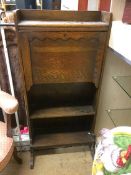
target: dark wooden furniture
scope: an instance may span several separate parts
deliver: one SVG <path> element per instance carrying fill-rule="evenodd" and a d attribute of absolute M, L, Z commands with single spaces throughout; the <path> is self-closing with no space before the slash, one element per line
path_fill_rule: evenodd
<path fill-rule="evenodd" d="M 46 1 L 48 0 L 43 0 L 41 1 L 42 5 L 43 10 L 44 9 L 47 9 L 50 10 L 48 9 L 53 10 L 60 10 L 61 8 L 61 0 L 52 0 Z"/>
<path fill-rule="evenodd" d="M 23 74 L 25 82 L 25 102 L 28 115 L 28 119 L 30 127 L 31 147 L 31 153 L 32 157 L 31 162 L 31 168 L 33 168 L 33 155 L 35 150 L 67 146 L 87 144 L 91 146 L 94 142 L 94 137 L 88 132 L 92 131 L 95 123 L 95 117 L 97 106 L 98 91 L 100 84 L 100 80 L 105 52 L 110 30 L 111 18 L 110 13 L 97 11 L 93 12 L 83 11 L 79 12 L 73 11 L 53 11 L 17 10 L 15 16 L 15 21 L 18 39 L 20 60 L 23 68 Z"/>
<path fill-rule="evenodd" d="M 16 99 L 10 95 L 5 92 L 0 90 L 0 107 L 5 113 L 6 121 L 5 123 L 0 121 L 0 172 L 4 171 L 3 170 L 7 165 L 11 158 L 13 153 L 14 153 L 14 157 L 17 161 L 18 163 L 22 163 L 22 161 L 17 155 L 16 149 L 15 149 L 13 140 L 12 136 L 11 127 L 11 114 L 15 113 L 16 112 L 18 107 L 18 103 Z"/>

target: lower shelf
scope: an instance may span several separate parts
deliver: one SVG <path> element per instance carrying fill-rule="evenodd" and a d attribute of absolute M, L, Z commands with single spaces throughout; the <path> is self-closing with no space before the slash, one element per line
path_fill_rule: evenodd
<path fill-rule="evenodd" d="M 76 116 L 74 117 L 78 116 L 82 116 L 95 115 L 95 112 L 93 106 L 89 105 L 84 105 L 86 106 L 79 106 L 63 107 L 57 107 L 47 108 L 39 110 L 37 110 L 32 114 L 30 116 L 31 119 L 35 119 L 50 118 L 56 118 L 69 117 Z"/>
<path fill-rule="evenodd" d="M 74 132 L 68 133 L 70 132 L 66 133 L 58 133 L 38 135 L 33 139 L 32 148 L 36 149 L 40 149 L 41 147 L 41 149 L 62 147 L 71 146 L 89 144 L 93 144 L 95 140 L 94 141 L 94 136 L 93 138 L 91 133 L 90 135 L 88 131 L 84 131 L 86 132 Z"/>

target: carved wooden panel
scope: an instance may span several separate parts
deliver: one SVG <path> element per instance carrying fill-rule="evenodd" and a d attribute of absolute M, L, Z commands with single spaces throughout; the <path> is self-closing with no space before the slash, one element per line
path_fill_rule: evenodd
<path fill-rule="evenodd" d="M 17 99 L 19 103 L 18 113 L 20 124 L 26 125 L 27 123 L 27 117 L 25 103 L 26 103 L 25 100 L 26 93 L 25 92 L 25 83 L 24 83 L 22 67 L 21 63 L 19 59 L 18 52 L 18 48 L 16 34 L 15 28 L 8 28 L 6 29 L 5 30 L 5 35 L 7 46 L 9 58 L 10 63 L 11 71 L 13 82 L 15 94 L 15 96 Z M 7 79 L 8 81 L 7 77 L 3 80 L 6 82 L 8 82 Z M 5 69 L 6 69 L 6 66 L 2 68 Z M 16 123 L 15 120 L 14 123 Z"/>
<path fill-rule="evenodd" d="M 32 84 L 55 83 L 61 83 L 84 82 L 94 82 L 94 83 L 98 82 L 100 74 L 102 58 L 103 51 L 105 44 L 106 36 L 106 32 L 48 32 L 43 32 L 37 33 L 33 32 L 26 37 L 25 38 L 26 34 L 23 34 L 23 40 L 21 41 L 23 44 L 22 53 L 22 57 L 26 83 L 27 90 L 29 90 Z"/>

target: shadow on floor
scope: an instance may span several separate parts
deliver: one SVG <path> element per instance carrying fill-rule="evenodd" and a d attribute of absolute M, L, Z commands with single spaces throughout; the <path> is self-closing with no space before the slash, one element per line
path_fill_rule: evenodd
<path fill-rule="evenodd" d="M 91 174 L 92 158 L 90 153 L 88 147 L 84 147 L 82 146 L 80 147 L 76 147 L 62 148 L 50 150 L 46 150 L 44 154 L 42 155 L 40 155 L 41 153 L 37 156 L 35 162 L 35 166 L 33 170 L 30 170 L 29 166 L 30 154 L 29 152 L 24 152 L 20 153 L 20 157 L 21 156 L 23 160 L 23 164 L 22 165 L 18 165 L 13 158 L 6 168 L 1 174 L 2 175 L 89 175 Z"/>

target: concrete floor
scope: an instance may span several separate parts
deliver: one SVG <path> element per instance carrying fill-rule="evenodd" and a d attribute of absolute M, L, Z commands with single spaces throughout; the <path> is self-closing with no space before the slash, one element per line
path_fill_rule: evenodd
<path fill-rule="evenodd" d="M 18 165 L 13 158 L 5 169 L 1 174 L 2 175 L 91 175 L 92 158 L 90 153 L 87 147 L 71 147 L 69 148 L 63 148 L 54 150 L 50 152 L 51 151 L 46 151 L 44 155 L 37 155 L 36 159 L 35 160 L 35 166 L 33 170 L 32 171 L 29 167 L 29 162 L 30 156 L 29 152 L 24 152 L 20 153 L 20 157 L 21 156 L 23 160 L 23 164 L 22 165 Z"/>

